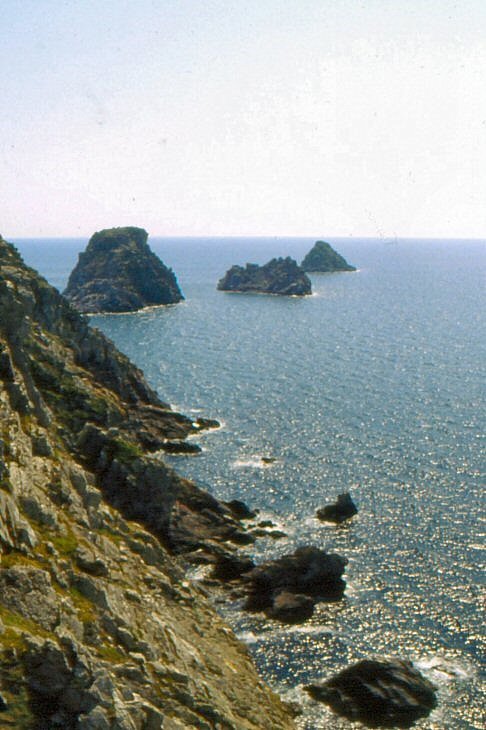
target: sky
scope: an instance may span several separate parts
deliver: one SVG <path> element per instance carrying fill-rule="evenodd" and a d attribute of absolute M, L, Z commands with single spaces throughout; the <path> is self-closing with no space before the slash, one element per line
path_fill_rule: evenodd
<path fill-rule="evenodd" d="M 94 231 L 114 226 L 137 225 L 158 236 L 348 236 L 486 238 L 486 2 L 482 0 L 115 0 L 0 0 L 0 165 L 0 231 L 4 237 L 90 236 Z"/>

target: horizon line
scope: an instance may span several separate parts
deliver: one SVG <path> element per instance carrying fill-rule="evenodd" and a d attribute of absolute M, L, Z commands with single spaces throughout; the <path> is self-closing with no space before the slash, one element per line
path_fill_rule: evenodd
<path fill-rule="evenodd" d="M 284 238 L 322 240 L 326 238 L 334 238 L 351 240 L 355 239 L 364 240 L 457 240 L 486 241 L 486 236 L 449 236 L 428 235 L 402 236 L 398 234 L 384 235 L 350 235 L 328 234 L 324 236 L 284 234 L 257 235 L 245 234 L 231 234 L 227 235 L 221 234 L 214 235 L 210 234 L 178 234 L 174 235 L 168 234 L 149 233 L 149 238 L 180 239 L 218 239 L 222 240 L 233 239 L 286 239 Z M 0 238 L 6 241 L 10 239 L 15 240 L 57 240 L 68 239 L 72 240 L 85 239 L 90 239 L 94 233 L 87 235 L 64 235 L 60 234 L 50 235 L 16 235 L 4 237 L 0 233 Z M 115 226 L 114 228 L 138 228 L 140 226 Z M 102 231 L 111 229 L 98 229 Z"/>

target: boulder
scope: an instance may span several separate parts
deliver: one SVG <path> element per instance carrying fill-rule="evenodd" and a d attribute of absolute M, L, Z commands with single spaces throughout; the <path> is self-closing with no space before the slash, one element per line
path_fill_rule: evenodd
<path fill-rule="evenodd" d="M 356 271 L 355 267 L 348 264 L 344 258 L 331 247 L 329 243 L 322 241 L 317 241 L 313 247 L 304 258 L 301 264 L 301 268 L 307 272 L 319 272 Z"/>
<path fill-rule="evenodd" d="M 248 262 L 245 267 L 236 265 L 230 268 L 218 283 L 217 288 L 223 291 L 250 292 L 300 296 L 312 294 L 311 282 L 305 273 L 291 257 L 284 258 L 275 258 L 262 266 Z"/>
<path fill-rule="evenodd" d="M 200 430 L 215 429 L 222 427 L 221 426 L 220 422 L 215 419 L 201 417 L 196 419 L 193 425 L 196 430 Z"/>
<path fill-rule="evenodd" d="M 147 306 L 178 303 L 183 297 L 174 274 L 152 251 L 147 243 L 148 233 L 142 229 L 134 227 L 103 229 L 92 236 L 85 251 L 79 255 L 79 259 L 69 278 L 64 294 L 79 311 L 86 313 L 135 311 Z"/>
<path fill-rule="evenodd" d="M 275 601 L 278 595 L 285 591 L 294 594 L 301 594 L 311 598 L 313 602 L 337 600 L 342 597 L 345 585 L 342 575 L 347 563 L 346 559 L 336 554 L 328 554 L 324 551 L 312 546 L 300 547 L 292 554 L 285 555 L 279 558 L 257 566 L 243 577 L 247 585 L 247 594 L 246 609 L 253 611 L 263 611 L 270 617 L 274 616 Z"/>
<path fill-rule="evenodd" d="M 84 545 L 79 545 L 74 552 L 74 557 L 78 568 L 83 571 L 93 576 L 99 577 L 103 576 L 105 577 L 109 575 L 109 571 L 106 562 L 93 551 Z"/>
<path fill-rule="evenodd" d="M 230 510 L 233 516 L 234 517 L 239 520 L 250 520 L 255 518 L 258 514 L 258 510 L 253 511 L 241 500 L 235 499 L 225 503 Z"/>
<path fill-rule="evenodd" d="M 267 615 L 284 623 L 294 624 L 303 622 L 312 616 L 315 602 L 313 598 L 304 594 L 294 593 L 287 591 L 283 591 L 274 596 L 272 607 L 267 611 Z"/>
<path fill-rule="evenodd" d="M 428 715 L 437 703 L 435 686 L 429 681 L 408 661 L 398 659 L 380 660 L 368 660 L 359 662 L 347 668 L 321 685 L 309 685 L 304 688 L 314 699 L 328 704 L 335 712 L 353 721 L 361 722 L 369 727 L 400 728 L 409 728 L 419 719 Z"/>
<path fill-rule="evenodd" d="M 248 572 L 254 568 L 255 564 L 249 556 L 245 555 L 239 555 L 232 553 L 222 553 L 216 556 L 212 576 L 214 578 L 223 581 L 230 581 L 238 578 L 242 575 Z"/>
<path fill-rule="evenodd" d="M 349 493 L 339 494 L 336 502 L 318 510 L 316 514 L 319 519 L 323 521 L 329 521 L 337 523 L 340 523 L 352 517 L 358 513 L 358 510 Z"/>

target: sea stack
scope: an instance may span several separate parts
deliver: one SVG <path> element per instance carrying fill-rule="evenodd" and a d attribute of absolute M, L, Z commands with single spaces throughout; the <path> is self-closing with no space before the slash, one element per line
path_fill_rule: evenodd
<path fill-rule="evenodd" d="M 317 241 L 311 250 L 306 255 L 301 264 L 302 269 L 307 272 L 318 272 L 325 273 L 343 271 L 356 271 L 356 267 L 348 264 L 346 260 L 325 241 Z"/>
<path fill-rule="evenodd" d="M 121 312 L 135 311 L 148 306 L 171 304 L 181 301 L 183 297 L 174 274 L 152 251 L 147 242 L 148 235 L 145 230 L 135 227 L 124 227 L 101 230 L 92 236 L 85 251 L 79 255 L 78 263 L 71 273 L 64 295 L 78 310 L 84 313 Z"/>
<path fill-rule="evenodd" d="M 312 292 L 310 280 L 294 259 L 288 257 L 284 258 L 275 258 L 262 266 L 248 262 L 245 267 L 236 265 L 230 268 L 218 283 L 217 288 L 224 291 L 264 293 L 292 296 L 299 296 L 310 295 Z"/>

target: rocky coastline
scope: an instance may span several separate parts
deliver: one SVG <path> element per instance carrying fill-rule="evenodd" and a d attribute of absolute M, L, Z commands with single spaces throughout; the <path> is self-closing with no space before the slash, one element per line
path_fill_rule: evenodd
<path fill-rule="evenodd" d="M 219 728 L 258 730 L 263 726 L 277 730 L 294 728 L 293 712 L 260 680 L 247 652 L 211 606 L 204 591 L 187 580 L 182 555 L 202 549 L 212 555 L 253 539 L 228 507 L 170 469 L 156 454 L 161 444 L 199 431 L 201 426 L 172 411 L 146 383 L 141 372 L 37 273 L 25 266 L 13 246 L 0 241 L 0 727 L 21 729 L 106 730 L 212 730 Z"/>
<path fill-rule="evenodd" d="M 14 247 L 0 239 L 0 672 L 0 724 L 5 727 L 82 729 L 193 730 L 285 730 L 295 727 L 295 708 L 284 703 L 259 678 L 247 652 L 216 613 L 204 590 L 215 583 L 228 595 L 240 597 L 246 611 L 263 613 L 269 620 L 287 624 L 300 623 L 311 617 L 316 603 L 343 599 L 346 558 L 308 545 L 258 566 L 246 550 L 261 534 L 279 538 L 278 530 L 238 499 L 225 504 L 166 466 L 159 453 L 196 448 L 186 437 L 220 424 L 211 419 L 194 420 L 173 411 L 147 384 L 142 373 L 35 271 L 26 267 Z M 338 713 L 367 722 L 336 678 L 336 685 L 309 688 L 312 698 L 329 704 Z M 325 518 L 338 523 L 356 513 L 349 495 L 340 495 L 336 504 L 324 508 Z M 186 579 L 186 565 L 207 565 L 208 579 L 199 587 Z M 423 716 L 435 706 L 434 688 L 426 698 L 419 714 Z M 384 717 L 397 698 L 393 691 L 384 703 Z M 405 684 L 400 685 L 403 697 L 412 690 Z"/>

